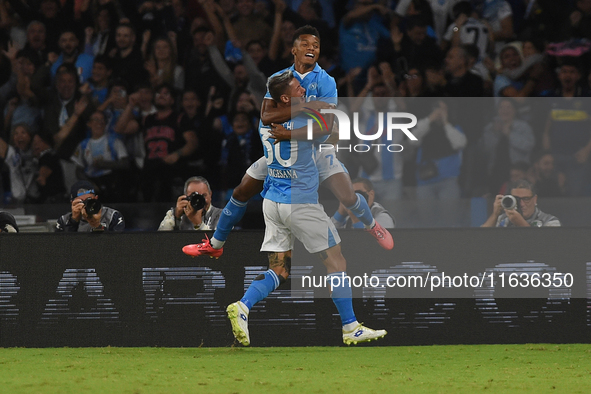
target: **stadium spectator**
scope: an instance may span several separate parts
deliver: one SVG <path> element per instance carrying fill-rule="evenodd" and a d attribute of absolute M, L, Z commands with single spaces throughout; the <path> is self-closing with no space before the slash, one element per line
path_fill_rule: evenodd
<path fill-rule="evenodd" d="M 158 231 L 187 230 L 215 230 L 222 211 L 222 209 L 215 207 L 211 204 L 212 198 L 212 191 L 208 181 L 204 178 L 200 176 L 193 176 L 186 180 L 184 187 L 184 194 L 178 197 L 175 206 L 168 211 L 159 226 Z M 202 196 L 197 198 L 196 194 Z"/>
<path fill-rule="evenodd" d="M 272 36 L 272 28 L 268 25 L 260 14 L 255 13 L 255 0 L 236 0 L 236 7 L 238 14 L 236 18 L 232 23 L 234 30 L 240 32 L 240 36 L 239 39 L 245 44 L 252 40 L 260 40 L 266 43 L 268 46 L 270 37 Z"/>
<path fill-rule="evenodd" d="M 127 200 L 136 201 L 139 193 L 140 174 L 144 165 L 145 153 L 145 147 L 143 135 L 140 131 L 140 126 L 148 115 L 156 114 L 157 110 L 153 103 L 154 93 L 149 83 L 142 84 L 138 87 L 137 91 L 128 96 L 122 97 L 122 93 L 126 88 L 123 81 L 115 83 L 111 88 L 114 99 L 113 103 L 111 123 L 116 119 L 113 131 L 120 135 L 124 142 L 130 159 L 130 168 L 128 171 L 129 179 L 127 183 L 129 192 Z M 119 115 L 119 102 L 125 102 L 126 105 L 123 111 Z"/>
<path fill-rule="evenodd" d="M 501 96 L 508 97 L 526 97 L 531 96 L 535 89 L 539 79 L 542 75 L 544 71 L 543 67 L 539 64 L 526 64 L 526 67 L 522 67 L 523 61 L 519 52 L 513 45 L 506 45 L 500 52 L 499 56 L 501 65 L 501 71 L 496 77 L 494 83 L 494 94 L 497 98 Z"/>
<path fill-rule="evenodd" d="M 322 6 L 319 0 L 300 0 L 299 6 L 297 9 L 298 16 L 302 19 L 300 25 L 309 25 L 314 27 L 318 30 L 320 35 L 323 39 L 325 46 L 331 46 L 336 45 L 338 41 L 333 33 L 333 31 L 329 26 L 328 22 L 321 18 L 322 12 Z"/>
<path fill-rule="evenodd" d="M 284 19 L 283 16 L 285 4 L 282 0 L 276 3 L 275 8 L 273 32 L 270 44 L 269 45 L 269 57 L 276 65 L 280 69 L 289 67 L 293 62 L 293 54 L 291 53 L 293 36 L 296 30 L 296 25 L 292 20 Z"/>
<path fill-rule="evenodd" d="M 18 233 L 19 229 L 15 219 L 13 215 L 7 212 L 0 211 L 0 234 L 11 233 Z"/>
<path fill-rule="evenodd" d="M 523 74 L 528 68 L 534 65 L 541 68 L 540 74 L 537 79 L 537 83 L 534 89 L 533 96 L 543 95 L 547 91 L 555 89 L 555 75 L 550 65 L 551 61 L 544 55 L 545 47 L 544 43 L 536 39 L 522 41 L 523 63 L 519 70 L 508 71 L 504 74 L 515 79 L 519 78 L 519 74 Z"/>
<path fill-rule="evenodd" d="M 558 78 L 560 82 L 560 88 L 555 93 L 555 98 L 551 99 L 550 110 L 543 136 L 543 148 L 552 152 L 557 170 L 565 174 L 567 194 L 571 196 L 579 196 L 590 195 L 589 184 L 591 177 L 591 164 L 589 157 L 591 150 L 591 111 L 584 96 L 589 96 L 579 85 L 581 74 L 577 63 L 567 61 L 559 67 Z"/>
<path fill-rule="evenodd" d="M 478 14 L 474 11 L 470 1 L 460 1 L 453 6 L 453 11 L 454 23 L 449 25 L 443 37 L 441 44 L 443 51 L 447 50 L 450 46 L 453 47 L 470 44 L 475 45 L 478 49 L 478 59 L 483 59 L 487 56 L 489 48 L 489 32 L 487 24 L 478 18 Z"/>
<path fill-rule="evenodd" d="M 172 88 L 165 84 L 156 89 L 155 104 L 157 110 L 156 114 L 149 115 L 145 118 L 142 127 L 146 155 L 142 172 L 141 188 L 145 202 L 163 202 L 170 201 L 171 197 L 173 181 L 179 176 L 184 159 L 190 156 L 195 150 L 197 146 L 197 137 L 193 131 L 181 131 L 178 122 L 178 114 L 173 108 L 175 102 Z"/>
<path fill-rule="evenodd" d="M 384 6 L 372 0 L 356 0 L 353 9 L 343 16 L 339 30 L 339 35 L 341 55 L 341 65 L 346 72 L 356 67 L 360 67 L 365 70 L 376 61 L 376 51 L 378 47 L 378 40 L 381 38 L 390 38 L 390 33 L 383 23 L 383 17 L 389 14 L 389 10 Z M 364 77 L 365 73 L 359 74 Z"/>
<path fill-rule="evenodd" d="M 59 217 L 56 224 L 55 232 L 94 232 L 113 231 L 120 232 L 124 230 L 125 226 L 124 218 L 120 212 L 112 208 L 105 206 L 100 203 L 98 190 L 93 184 L 85 180 L 74 183 L 70 190 L 71 212 L 65 214 Z"/>
<path fill-rule="evenodd" d="M 7 53 L 12 65 L 12 74 L 8 82 L 0 88 L 0 102 L 4 103 L 6 97 L 17 94 L 9 100 L 4 110 L 4 124 L 5 130 L 11 130 L 12 126 L 21 123 L 25 123 L 30 127 L 33 132 L 38 132 L 41 124 L 41 111 L 37 104 L 40 91 L 38 86 L 33 85 L 36 72 L 36 66 L 34 62 L 34 54 L 32 50 L 19 50 L 14 57 L 14 51 L 8 51 Z"/>
<path fill-rule="evenodd" d="M 143 68 L 144 62 L 141 51 L 135 47 L 136 39 L 136 31 L 132 25 L 123 23 L 118 26 L 116 30 L 116 48 L 112 49 L 109 55 L 113 60 L 113 79 L 123 79 L 133 88 L 149 80 L 148 72 Z"/>
<path fill-rule="evenodd" d="M 174 32 L 176 29 L 176 20 L 174 10 L 170 1 L 143 1 L 136 10 L 140 19 L 141 17 L 141 25 L 144 31 L 150 31 L 155 37 L 162 36 L 166 36 L 168 32 Z M 135 24 L 135 26 L 140 26 L 139 24 Z"/>
<path fill-rule="evenodd" d="M 484 84 L 482 78 L 469 71 L 470 67 L 468 55 L 464 47 L 460 46 L 455 46 L 449 50 L 445 59 L 445 70 L 447 74 L 447 84 L 445 89 L 447 96 L 454 97 L 479 97 L 483 96 L 483 92 Z"/>
<path fill-rule="evenodd" d="M 102 192 L 103 201 L 108 202 L 121 201 L 121 190 L 124 186 L 121 180 L 121 174 L 118 172 L 126 170 L 129 167 L 128 154 L 123 143 L 116 134 L 106 134 L 107 120 L 105 113 L 97 110 L 90 116 L 87 126 L 90 130 L 90 136 L 82 141 L 78 146 L 71 159 L 76 165 L 76 174 L 78 179 L 87 179 L 99 187 Z"/>
<path fill-rule="evenodd" d="M 154 88 L 165 83 L 173 86 L 177 91 L 181 91 L 184 87 L 185 81 L 185 74 L 183 68 L 177 64 L 176 48 L 169 37 L 161 37 L 153 41 L 152 49 L 148 59 L 144 65 L 150 76 L 150 82 Z"/>
<path fill-rule="evenodd" d="M 427 35 L 427 24 L 423 18 L 417 16 L 409 19 L 406 24 L 406 32 L 402 32 L 397 25 L 391 24 L 390 34 L 386 38 L 382 38 L 378 43 L 378 62 L 386 61 L 390 64 L 392 68 L 397 74 L 405 72 L 410 67 L 415 67 L 419 65 L 424 68 L 431 66 L 437 66 L 441 63 L 442 57 L 441 51 L 435 40 Z"/>
<path fill-rule="evenodd" d="M 113 2 L 108 2 L 107 4 L 101 5 L 97 8 L 94 20 L 94 27 L 90 26 L 85 28 L 85 40 L 84 51 L 85 53 L 94 57 L 101 55 L 107 55 L 116 47 L 115 36 L 115 26 L 118 19 L 117 11 Z"/>
<path fill-rule="evenodd" d="M 261 102 L 266 92 L 266 80 L 265 76 L 258 68 L 248 53 L 242 53 L 242 61 L 234 65 L 234 69 L 232 71 L 215 47 L 210 47 L 210 51 L 211 59 L 216 71 L 225 82 L 227 86 L 231 87 L 230 97 L 236 96 L 238 91 L 247 90 L 252 93 L 256 102 Z"/>
<path fill-rule="evenodd" d="M 521 180 L 514 183 L 510 186 L 510 192 L 517 202 L 516 208 L 512 209 L 505 209 L 501 203 L 504 195 L 497 195 L 494 200 L 493 211 L 487 220 L 481 227 L 557 227 L 562 225 L 556 217 L 541 211 L 537 206 L 537 195 L 534 187 L 526 180 Z"/>
<path fill-rule="evenodd" d="M 401 79 L 401 83 L 399 84 L 398 95 L 402 97 L 421 97 L 425 92 L 425 86 L 424 82 L 425 78 L 424 73 L 419 68 L 413 67 L 405 73 Z"/>
<path fill-rule="evenodd" d="M 443 37 L 448 23 L 448 19 L 453 19 L 453 8 L 458 0 L 427 0 L 430 7 L 433 19 L 435 33 L 438 43 Z M 405 17 L 409 14 L 409 7 L 413 6 L 413 0 L 402 0 L 398 2 L 395 10 L 397 15 Z"/>
<path fill-rule="evenodd" d="M 461 157 L 461 151 L 466 146 L 467 140 L 463 132 L 451 123 L 448 107 L 443 101 L 439 101 L 434 107 L 430 115 L 420 120 L 412 132 L 419 141 L 410 141 L 411 145 L 418 146 L 417 159 L 417 198 L 422 199 L 438 199 L 443 200 L 458 199 L 460 195 L 460 189 L 458 183 L 458 177 L 460 173 Z"/>
<path fill-rule="evenodd" d="M 91 97 L 95 106 L 103 105 L 107 100 L 110 78 L 112 74 L 112 66 L 110 58 L 105 55 L 99 55 L 94 59 L 91 77 L 87 82 Z"/>
<path fill-rule="evenodd" d="M 219 50 L 215 45 L 216 35 L 207 27 L 199 27 L 192 32 L 192 46 L 189 51 L 185 66 L 186 76 L 185 87 L 196 91 L 200 97 L 207 97 L 211 86 L 217 87 L 220 91 L 227 88 L 213 65 L 210 52 Z"/>
<path fill-rule="evenodd" d="M 253 60 L 259 70 L 267 77 L 273 74 L 278 68 L 275 64 L 268 56 L 268 49 L 262 41 L 253 40 L 253 41 L 248 42 L 245 48 L 247 52 Z"/>
<path fill-rule="evenodd" d="M 498 53 L 507 41 L 509 41 L 514 37 L 513 18 L 513 12 L 511 7 L 506 0 L 490 0 L 485 2 L 481 2 L 482 6 L 482 17 L 487 21 L 490 26 L 491 39 L 495 44 L 494 52 Z"/>
<path fill-rule="evenodd" d="M 365 197 L 371 210 L 371 212 L 376 221 L 382 225 L 382 227 L 390 229 L 395 227 L 395 221 L 393 216 L 380 204 L 375 201 L 375 191 L 372 182 L 365 178 L 357 178 L 352 181 L 354 190 Z M 363 228 L 363 224 L 353 215 L 349 213 L 347 209 L 341 203 L 332 218 L 331 218 L 336 228 Z"/>
<path fill-rule="evenodd" d="M 38 164 L 33 154 L 31 147 L 33 139 L 33 134 L 30 129 L 26 124 L 17 124 L 11 131 L 9 143 L 0 138 L 0 157 L 9 168 L 10 176 L 10 189 L 13 200 L 18 203 L 29 202 L 35 202 L 40 196 L 38 185 L 35 181 L 38 170 Z"/>
<path fill-rule="evenodd" d="M 69 15 L 66 9 L 62 9 L 58 0 L 42 0 L 37 4 L 30 4 L 21 0 L 7 0 L 11 7 L 20 17 L 26 23 L 34 21 L 39 21 L 44 25 L 46 29 L 45 33 L 50 50 L 54 51 L 61 32 L 69 28 L 73 27 L 73 15 Z"/>
<path fill-rule="evenodd" d="M 227 189 L 227 196 L 231 196 L 234 188 L 240 184 L 243 175 L 249 167 L 263 155 L 263 151 L 258 132 L 251 121 L 251 116 L 244 112 L 236 112 L 231 119 L 231 131 L 224 139 L 223 144 L 221 161 L 222 167 L 222 173 L 225 189 Z"/>
<path fill-rule="evenodd" d="M 87 95 L 81 96 L 77 89 L 78 83 L 78 77 L 75 69 L 72 64 L 67 63 L 61 66 L 57 73 L 55 81 L 55 89 L 47 93 L 42 101 L 44 102 L 43 111 L 44 112 L 42 132 L 50 136 L 53 140 L 53 145 L 61 159 L 68 160 L 79 142 L 85 138 L 85 124 L 88 117 L 92 111 L 92 105 L 88 105 L 90 101 Z"/>
<path fill-rule="evenodd" d="M 58 43 L 61 52 L 59 56 L 51 66 L 51 73 L 52 77 L 55 77 L 58 69 L 63 63 L 73 63 L 77 71 L 80 83 L 83 84 L 91 77 L 94 57 L 85 53 L 80 53 L 79 48 L 79 40 L 74 31 L 70 30 L 66 30 L 61 33 Z"/>
<path fill-rule="evenodd" d="M 48 55 L 50 52 L 50 44 L 55 46 L 58 42 L 49 43 L 47 42 L 46 27 L 42 22 L 34 20 L 29 23 L 26 30 L 26 43 L 23 49 L 29 49 L 34 51 L 35 55 L 34 63 L 38 65 L 45 64 L 48 60 Z"/>
<path fill-rule="evenodd" d="M 554 164 L 554 156 L 548 151 L 542 151 L 536 155 L 533 161 L 533 165 L 528 172 L 528 180 L 535 186 L 538 196 L 543 197 L 563 197 L 566 193 L 565 187 L 566 179 L 563 173 L 557 171 Z"/>
<path fill-rule="evenodd" d="M 67 200 L 67 195 L 63 169 L 58 156 L 49 144 L 48 137 L 38 134 L 33 137 L 32 147 L 33 155 L 38 161 L 38 173 L 35 181 L 38 186 L 40 194 L 38 201 L 40 203 L 61 203 Z"/>
<path fill-rule="evenodd" d="M 492 193 L 496 193 L 504 182 L 508 179 L 510 166 L 518 162 L 530 163 L 530 156 L 535 144 L 535 137 L 529 124 L 516 118 L 516 106 L 510 99 L 503 99 L 498 103 L 497 115 L 493 121 L 486 126 L 479 144 L 479 156 L 485 165 L 487 190 Z"/>

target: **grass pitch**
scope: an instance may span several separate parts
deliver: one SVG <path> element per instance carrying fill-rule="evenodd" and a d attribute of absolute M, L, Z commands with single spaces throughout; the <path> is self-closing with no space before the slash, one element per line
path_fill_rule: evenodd
<path fill-rule="evenodd" d="M 0 349 L 0 393 L 245 393 L 473 393 L 477 392 L 508 393 L 591 393 L 591 345 L 566 345 L 530 344 L 526 345 L 492 345 L 397 347 L 220 348 L 49 348 L 42 349 L 16 348 Z"/>

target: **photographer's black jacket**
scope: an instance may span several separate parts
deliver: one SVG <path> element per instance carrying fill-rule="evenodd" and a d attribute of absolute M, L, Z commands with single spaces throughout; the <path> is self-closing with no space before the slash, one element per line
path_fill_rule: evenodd
<path fill-rule="evenodd" d="M 125 227 L 124 218 L 120 212 L 112 208 L 103 205 L 100 222 L 104 228 L 98 231 L 123 231 Z M 71 218 L 72 213 L 70 212 L 64 215 L 63 215 L 57 220 L 55 232 L 89 232 L 96 231 L 98 230 L 92 228 L 86 220 L 82 219 L 78 223 Z"/>

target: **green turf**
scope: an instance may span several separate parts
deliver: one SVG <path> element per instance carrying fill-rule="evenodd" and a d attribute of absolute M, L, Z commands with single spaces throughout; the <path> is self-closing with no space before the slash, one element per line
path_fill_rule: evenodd
<path fill-rule="evenodd" d="M 16 348 L 0 349 L 0 393 L 200 393 L 204 392 L 235 393 L 370 393 L 473 393 L 477 392 L 512 393 L 518 392 L 591 393 L 591 345 L 565 345 L 532 344 L 526 345 L 429 346 L 421 347 L 368 347 L 244 348 L 60 348 L 34 349 Z"/>

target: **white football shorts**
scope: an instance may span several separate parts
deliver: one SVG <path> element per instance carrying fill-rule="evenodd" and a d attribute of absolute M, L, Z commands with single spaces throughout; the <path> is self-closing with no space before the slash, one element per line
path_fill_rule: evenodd
<path fill-rule="evenodd" d="M 309 253 L 317 253 L 339 244 L 341 241 L 335 226 L 325 212 L 321 204 L 292 204 L 278 203 L 264 198 L 263 203 L 263 211 L 265 223 L 265 235 L 260 251 L 273 252 L 284 252 L 294 249 L 294 237 L 301 241 Z"/>

